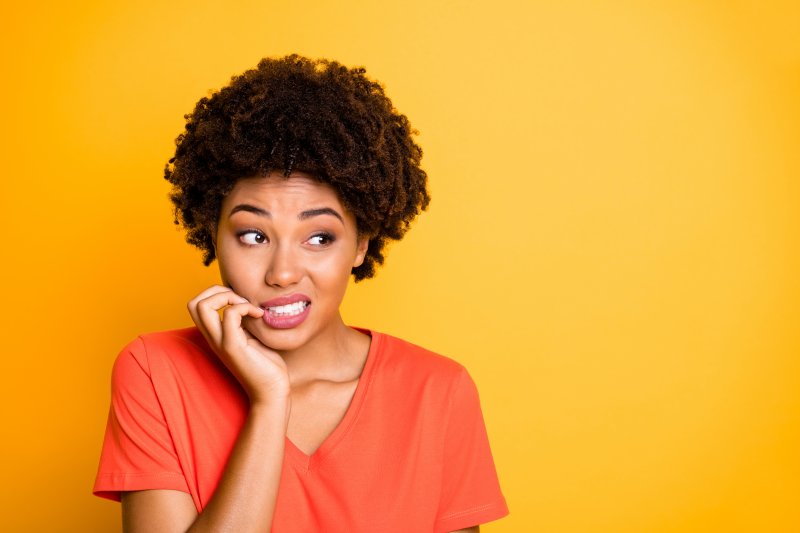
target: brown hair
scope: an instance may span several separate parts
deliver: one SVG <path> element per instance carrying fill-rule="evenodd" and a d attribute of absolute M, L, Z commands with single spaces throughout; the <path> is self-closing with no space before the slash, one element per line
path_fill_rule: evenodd
<path fill-rule="evenodd" d="M 364 68 L 348 68 L 334 61 L 309 59 L 294 54 L 278 59 L 263 58 L 255 68 L 233 77 L 226 87 L 199 101 L 191 114 L 186 115 L 185 131 L 176 138 L 176 150 L 166 167 L 164 178 L 174 185 L 169 196 L 174 205 L 175 224 L 182 224 L 187 232 L 186 241 L 204 251 L 203 263 L 207 266 L 216 258 L 212 235 L 217 223 L 222 200 L 240 178 L 279 172 L 287 176 L 294 170 L 303 171 L 332 186 L 355 217 L 359 234 L 371 238 L 364 263 L 352 270 L 356 281 L 372 277 L 376 267 L 384 262 L 383 250 L 388 240 L 401 239 L 412 221 L 429 203 L 426 173 L 420 168 L 421 150 L 411 137 L 418 132 L 412 129 L 406 116 L 396 111 L 379 83 L 366 78 Z"/>

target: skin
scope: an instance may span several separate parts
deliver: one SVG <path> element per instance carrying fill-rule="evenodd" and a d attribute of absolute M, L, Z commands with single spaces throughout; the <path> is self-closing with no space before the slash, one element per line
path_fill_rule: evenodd
<path fill-rule="evenodd" d="M 206 508 L 199 515 L 189 494 L 170 490 L 150 490 L 122 493 L 123 528 L 127 533 L 218 532 L 270 531 L 278 490 L 286 436 L 304 453 L 311 455 L 342 420 L 354 393 L 369 350 L 370 337 L 344 325 L 339 309 L 353 267 L 363 263 L 369 239 L 359 236 L 353 216 L 345 210 L 333 188 L 297 171 L 287 179 L 277 175 L 240 179 L 224 200 L 214 238 L 221 278 L 225 286 L 215 285 L 204 290 L 187 304 L 191 317 L 212 348 L 242 386 L 250 399 L 250 410 L 217 489 Z M 290 329 L 273 329 L 262 318 L 265 311 L 258 305 L 275 297 L 300 293 L 311 301 L 306 321 Z M 478 532 L 478 526 L 459 531 Z"/>

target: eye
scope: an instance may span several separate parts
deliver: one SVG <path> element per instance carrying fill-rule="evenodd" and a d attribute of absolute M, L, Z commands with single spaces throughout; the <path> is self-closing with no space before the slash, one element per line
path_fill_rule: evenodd
<path fill-rule="evenodd" d="M 237 233 L 238 238 L 239 236 L 240 241 L 249 246 L 253 246 L 267 242 L 266 236 L 262 233 L 256 230 L 246 230 L 241 232 Z"/>
<path fill-rule="evenodd" d="M 308 243 L 315 246 L 326 246 L 332 243 L 335 239 L 333 235 L 326 233 L 318 233 L 309 238 Z"/>

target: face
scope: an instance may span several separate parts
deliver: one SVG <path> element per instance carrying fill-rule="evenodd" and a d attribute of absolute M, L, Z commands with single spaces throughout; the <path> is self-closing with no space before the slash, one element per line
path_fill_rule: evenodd
<path fill-rule="evenodd" d="M 223 283 L 255 305 L 267 309 L 263 318 L 244 317 L 243 326 L 264 344 L 278 351 L 288 351 L 301 348 L 308 343 L 337 333 L 343 326 L 339 310 L 353 268 L 363 263 L 369 240 L 358 238 L 356 224 L 353 215 L 345 210 L 334 189 L 303 173 L 293 172 L 288 179 L 278 175 L 240 179 L 223 201 L 215 238 L 216 253 Z"/>

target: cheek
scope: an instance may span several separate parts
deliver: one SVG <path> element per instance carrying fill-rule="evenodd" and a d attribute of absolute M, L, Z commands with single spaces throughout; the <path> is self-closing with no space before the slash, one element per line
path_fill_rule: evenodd
<path fill-rule="evenodd" d="M 240 255 L 228 254 L 222 254 L 217 260 L 221 279 L 224 285 L 230 288 L 235 292 L 244 296 L 259 280 L 263 281 L 263 273 L 258 269 L 259 261 L 252 257 L 244 257 Z"/>
<path fill-rule="evenodd" d="M 352 268 L 353 257 L 342 254 L 325 258 L 324 260 L 315 262 L 309 266 L 309 271 L 316 281 L 316 284 L 330 289 L 346 287 L 350 277 Z"/>

